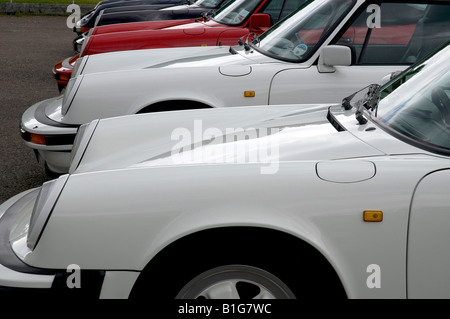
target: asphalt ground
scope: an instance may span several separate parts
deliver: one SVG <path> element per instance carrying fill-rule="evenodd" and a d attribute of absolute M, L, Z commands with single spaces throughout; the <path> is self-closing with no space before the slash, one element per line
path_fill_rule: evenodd
<path fill-rule="evenodd" d="M 33 152 L 24 143 L 20 135 L 19 126 L 22 113 L 29 107 L 37 102 L 59 95 L 59 92 L 51 71 L 55 63 L 74 54 L 72 47 L 72 40 L 77 36 L 66 24 L 67 17 L 59 16 L 28 16 L 0 15 L 0 156 L 0 203 L 14 195 L 31 188 L 37 187 L 49 179 L 46 175 L 42 163 L 38 163 Z"/>

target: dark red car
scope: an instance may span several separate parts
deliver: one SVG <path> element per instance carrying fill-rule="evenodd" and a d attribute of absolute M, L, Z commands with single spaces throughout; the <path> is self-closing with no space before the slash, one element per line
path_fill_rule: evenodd
<path fill-rule="evenodd" d="M 81 56 L 117 51 L 176 47 L 197 46 L 237 45 L 239 39 L 252 33 L 260 34 L 305 3 L 307 0 L 232 0 L 208 19 L 202 18 L 187 21 L 173 20 L 128 23 L 95 27 L 87 37 L 80 53 L 57 63 L 54 67 L 53 71 L 60 90 L 67 84 L 76 60 Z"/>

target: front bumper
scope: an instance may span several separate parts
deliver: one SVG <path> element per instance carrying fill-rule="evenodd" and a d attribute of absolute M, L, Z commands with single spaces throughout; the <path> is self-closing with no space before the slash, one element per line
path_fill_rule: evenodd
<path fill-rule="evenodd" d="M 60 61 L 53 66 L 52 72 L 55 79 L 59 88 L 60 88 L 60 92 L 64 87 L 66 87 L 71 77 L 72 72 L 73 70 L 74 64 L 78 58 L 78 56 L 73 56 Z"/>
<path fill-rule="evenodd" d="M 40 189 L 33 189 L 19 194 L 11 198 L 0 206 L 0 288 L 6 288 L 49 289 L 52 285 L 55 276 L 54 272 L 44 270 L 36 269 L 25 264 L 15 254 L 10 243 L 10 238 L 11 230 L 21 215 L 25 215 L 28 209 L 28 215 L 31 216 L 30 210 L 37 198 Z"/>
<path fill-rule="evenodd" d="M 69 264 L 67 269 L 39 268 L 26 264 L 19 256 L 24 250 L 19 248 L 26 239 L 27 233 L 21 231 L 17 232 L 17 228 L 28 229 L 31 212 L 39 194 L 40 188 L 36 188 L 21 193 L 11 198 L 0 205 L 0 298 L 4 299 L 13 297 L 38 299 L 42 298 L 65 299 L 69 298 L 96 299 L 127 299 L 131 290 L 139 275 L 137 271 L 110 271 L 91 269 L 81 269 L 79 275 L 80 287 L 73 287 L 72 271 Z"/>
<path fill-rule="evenodd" d="M 70 165 L 71 152 L 73 144 L 79 125 L 71 125 L 62 123 L 48 116 L 47 113 L 54 114 L 61 114 L 62 97 L 57 97 L 51 99 L 45 100 L 35 104 L 25 111 L 22 117 L 20 125 L 20 132 L 25 144 L 33 150 L 37 156 L 38 160 L 42 159 L 46 164 L 50 171 L 59 174 L 67 173 Z"/>
<path fill-rule="evenodd" d="M 80 28 L 79 24 L 76 24 L 73 28 L 73 32 L 77 33 L 79 36 L 82 32 L 81 31 L 81 26 Z"/>
<path fill-rule="evenodd" d="M 55 269 L 48 269 L 36 268 L 26 264 L 15 254 L 11 242 L 22 240 L 15 238 L 11 239 L 12 231 L 21 220 L 28 220 L 31 215 L 30 211 L 36 200 L 39 192 L 39 188 L 26 191 L 15 196 L 0 205 L 0 296 L 5 297 L 14 297 L 14 296 L 39 298 L 46 297 L 82 297 L 97 298 L 99 297 L 105 274 L 103 271 L 85 271 L 83 275 L 87 280 L 87 286 L 82 289 L 71 289 L 67 284 L 67 279 L 70 274 L 67 270 Z"/>

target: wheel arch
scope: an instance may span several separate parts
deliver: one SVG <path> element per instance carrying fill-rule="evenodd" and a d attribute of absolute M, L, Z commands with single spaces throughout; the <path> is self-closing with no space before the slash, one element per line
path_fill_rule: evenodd
<path fill-rule="evenodd" d="M 265 266 L 268 271 L 286 270 L 285 278 L 296 278 L 300 280 L 295 284 L 297 292 L 306 281 L 313 281 L 318 283 L 313 291 L 307 291 L 316 298 L 323 288 L 334 298 L 347 297 L 343 284 L 337 272 L 324 255 L 316 248 L 302 239 L 283 231 L 268 228 L 251 226 L 228 226 L 201 230 L 178 239 L 161 250 L 144 268 L 130 293 L 130 298 L 139 298 L 144 290 L 148 298 L 148 282 L 160 288 L 150 290 L 157 291 L 167 298 L 176 297 L 170 289 L 181 290 L 182 284 L 190 280 L 193 273 L 225 263 L 254 262 Z M 177 283 L 170 279 L 170 288 L 163 285 L 163 280 L 170 277 L 176 272 L 182 283 Z M 320 277 L 311 275 L 310 271 L 320 275 Z M 283 261 L 287 261 L 288 265 L 280 265 Z M 226 253 L 233 251 L 232 257 Z M 269 254 L 272 259 L 266 259 Z M 283 256 L 284 260 L 276 257 Z M 152 298 L 159 298 L 156 294 Z M 325 283 L 328 287 L 322 287 Z"/>
<path fill-rule="evenodd" d="M 213 108 L 212 106 L 203 102 L 194 100 L 186 99 L 176 99 L 172 100 L 165 100 L 154 103 L 143 107 L 136 112 L 138 114 L 158 112 L 171 111 L 181 110 L 196 109 L 200 109 Z"/>

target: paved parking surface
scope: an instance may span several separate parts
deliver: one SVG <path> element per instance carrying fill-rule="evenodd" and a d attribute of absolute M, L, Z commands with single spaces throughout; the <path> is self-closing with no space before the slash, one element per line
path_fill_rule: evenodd
<path fill-rule="evenodd" d="M 0 15 L 0 155 L 0 203 L 12 196 L 27 189 L 39 186 L 48 179 L 45 174 L 42 165 L 38 164 L 31 150 L 24 145 L 19 133 L 19 124 L 22 113 L 31 105 L 42 100 L 59 95 L 56 83 L 52 76 L 51 69 L 55 63 L 74 54 L 70 42 L 76 37 L 75 33 L 66 27 L 66 17 L 54 16 L 14 16 Z"/>

